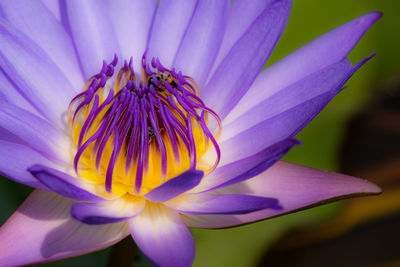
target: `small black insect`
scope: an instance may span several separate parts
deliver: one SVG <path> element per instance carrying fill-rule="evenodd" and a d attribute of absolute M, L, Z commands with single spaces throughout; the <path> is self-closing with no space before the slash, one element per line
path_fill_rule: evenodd
<path fill-rule="evenodd" d="M 169 74 L 168 73 L 168 77 L 166 74 L 162 74 L 158 75 L 155 75 L 149 78 L 148 83 L 149 88 L 152 84 L 156 91 L 161 92 L 165 91 L 167 89 L 163 86 L 156 86 L 154 79 L 157 79 L 161 84 L 165 84 L 163 83 L 168 82 L 171 86 L 171 87 L 176 89 L 177 88 L 177 84 L 174 78 Z"/>
<path fill-rule="evenodd" d="M 156 75 L 151 77 L 150 77 L 148 81 L 148 86 L 151 87 L 149 86 L 153 85 L 154 89 L 159 92 L 163 92 L 165 89 L 164 87 L 160 87 L 155 84 L 154 79 L 156 79 L 160 82 L 156 84 L 162 83 L 161 84 L 163 83 L 163 80 L 161 76 L 160 75 Z"/>
<path fill-rule="evenodd" d="M 177 84 L 174 79 L 170 76 L 167 78 L 167 80 L 170 84 L 172 87 L 176 89 L 177 88 Z"/>
<path fill-rule="evenodd" d="M 152 127 L 148 126 L 148 143 L 150 144 L 153 138 L 154 135 L 155 137 L 155 135 L 154 131 Z"/>

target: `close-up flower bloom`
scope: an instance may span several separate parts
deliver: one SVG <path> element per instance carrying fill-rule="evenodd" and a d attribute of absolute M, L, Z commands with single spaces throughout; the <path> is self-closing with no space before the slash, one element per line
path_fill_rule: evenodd
<path fill-rule="evenodd" d="M 262 70 L 285 28 L 291 8 L 291 0 L 184 0 L 40 1 L 6 0 L 0 2 L 0 147 L 0 173 L 10 179 L 36 189 L 0 229 L 0 266 L 14 266 L 54 260 L 86 253 L 111 246 L 130 234 L 139 248 L 154 264 L 162 266 L 190 266 L 195 256 L 195 244 L 189 228 L 226 228 L 262 220 L 346 197 L 380 193 L 379 187 L 367 181 L 349 176 L 312 169 L 281 161 L 281 157 L 299 142 L 292 138 L 344 87 L 347 81 L 371 56 L 353 66 L 346 57 L 362 36 L 382 14 L 374 12 L 361 16 L 325 34 L 266 69 Z"/>

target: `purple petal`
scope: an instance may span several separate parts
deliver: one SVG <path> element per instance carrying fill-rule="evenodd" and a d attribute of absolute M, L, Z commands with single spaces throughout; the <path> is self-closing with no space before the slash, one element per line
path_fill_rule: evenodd
<path fill-rule="evenodd" d="M 202 193 L 198 194 L 188 194 L 182 195 L 165 203 L 168 206 L 181 213 L 188 214 L 244 214 L 264 209 L 271 209 L 278 210 L 282 208 L 278 202 L 278 199 L 267 197 L 263 197 L 238 194 L 221 194 Z"/>
<path fill-rule="evenodd" d="M 362 16 L 329 32 L 309 43 L 265 70 L 257 79 L 254 84 L 243 97 L 229 116 L 237 117 L 255 105 L 261 102 L 268 97 L 313 73 L 333 64 L 343 60 L 372 24 L 376 22 L 381 17 L 380 13 L 374 12 Z"/>
<path fill-rule="evenodd" d="M 202 178 L 204 173 L 202 171 L 194 170 L 189 170 L 169 180 L 163 184 L 143 196 L 148 200 L 154 202 L 164 202 L 176 197 L 185 192 L 197 186 L 200 182 Z"/>
<path fill-rule="evenodd" d="M 314 116 L 318 114 L 327 103 L 335 96 L 338 91 L 334 92 L 328 92 L 322 95 L 309 100 L 301 104 L 283 112 L 256 125 L 227 140 L 220 143 L 220 148 L 222 152 L 221 164 L 223 165 L 249 156 L 272 145 L 282 141 L 295 135 L 305 126 L 309 123 Z"/>
<path fill-rule="evenodd" d="M 171 67 L 185 31 L 193 15 L 193 13 L 197 0 L 165 0 L 161 1 L 156 13 L 149 42 L 149 48 L 148 52 L 149 58 L 154 57 L 158 57 L 163 65 L 167 68 Z"/>
<path fill-rule="evenodd" d="M 61 21 L 61 14 L 60 5 L 60 1 L 48 0 L 41 0 L 41 1 L 55 17 L 58 21 Z"/>
<path fill-rule="evenodd" d="M 1 1 L 0 6 L 0 10 L 2 16 L 43 49 L 50 58 L 60 69 L 69 80 L 75 90 L 81 89 L 84 83 L 77 58 L 74 49 L 72 41 L 68 34 L 65 31 L 63 27 L 50 11 L 39 1 L 32 1 L 16 0 L 14 1 Z"/>
<path fill-rule="evenodd" d="M 200 184 L 189 193 L 195 193 L 212 191 L 224 187 L 247 180 L 259 174 L 264 171 L 286 154 L 291 147 L 300 143 L 293 139 L 288 139 L 273 145 L 260 152 L 235 162 L 219 167 L 203 178 Z"/>
<path fill-rule="evenodd" d="M 87 187 L 85 182 L 60 171 L 41 165 L 36 164 L 28 168 L 29 172 L 42 183 L 55 192 L 65 197 L 73 199 L 80 201 L 86 201 L 95 202 L 104 201 L 104 199 L 90 192 L 86 188 L 90 187 Z"/>
<path fill-rule="evenodd" d="M 1 87 L 0 96 L 0 100 L 5 100 L 10 103 L 11 103 L 20 108 L 24 109 L 37 116 L 41 116 L 37 109 L 26 99 L 19 93 L 17 88 L 15 86 L 1 70 L 0 72 L 0 81 Z"/>
<path fill-rule="evenodd" d="M 128 60 L 133 56 L 133 66 L 136 72 L 141 70 L 141 58 L 146 49 L 149 33 L 152 23 L 155 11 L 157 8 L 158 0 L 113 0 L 111 1 L 105 1 L 106 6 L 118 40 L 120 45 L 123 58 Z"/>
<path fill-rule="evenodd" d="M 109 225 L 95 226 L 87 225 L 73 219 L 70 215 L 70 209 L 72 201 L 64 198 L 54 193 L 36 190 L 28 198 L 0 229 L 0 266 L 18 266 L 80 255 L 101 249 L 112 245 L 127 236 L 129 230 L 126 223 L 121 223 Z"/>
<path fill-rule="evenodd" d="M 8 131 L 24 141 L 24 143 L 51 158 L 62 160 L 63 155 L 61 155 L 66 153 L 58 153 L 57 151 L 65 152 L 66 146 L 65 137 L 47 121 L 25 110 L 15 106 L 5 101 L 0 99 L 0 127 Z"/>
<path fill-rule="evenodd" d="M 291 137 L 298 133 L 303 127 L 317 115 L 320 111 L 342 88 L 344 84 L 359 67 L 367 61 L 365 60 L 353 68 L 347 60 L 344 61 L 330 66 L 318 72 L 313 74 L 270 97 L 253 108 L 236 120 L 227 124 L 225 128 L 225 121 L 224 124 L 224 130 L 219 141 L 222 153 L 221 164 L 223 165 L 253 154 L 275 143 Z"/>
<path fill-rule="evenodd" d="M 136 216 L 142 212 L 145 206 L 145 201 L 142 197 L 126 196 L 125 197 L 121 197 L 115 200 L 95 203 L 73 203 L 71 210 L 71 215 L 76 219 L 84 223 L 93 225 L 113 223 L 124 221 Z"/>
<path fill-rule="evenodd" d="M 338 86 L 356 70 L 348 60 L 345 59 L 337 63 L 331 65 L 311 75 L 296 83 L 281 90 L 275 94 L 267 98 L 258 104 L 253 106 L 239 117 L 235 117 L 230 114 L 224 121 L 224 136 L 221 138 L 225 139 L 234 136 L 238 133 L 280 113 L 315 97 L 331 90 L 336 90 Z"/>
<path fill-rule="evenodd" d="M 36 46 L 30 39 L 14 28 L 11 24 L 1 21 L 0 24 L 0 41 L 1 45 L 0 58 L 0 66 L 5 75 L 24 98 L 33 106 L 38 110 L 40 114 L 56 123 L 57 125 L 61 124 L 60 118 L 62 113 L 66 112 L 70 99 L 74 96 L 75 92 L 74 88 L 57 66 L 40 47 Z"/>
<path fill-rule="evenodd" d="M 140 249 L 155 265 L 160 266 L 172 267 L 176 266 L 189 267 L 193 262 L 195 254 L 195 246 L 193 238 L 190 232 L 182 220 L 180 215 L 176 212 L 160 204 L 147 203 L 144 211 L 138 216 L 129 221 L 129 225 L 131 233 L 136 243 Z"/>
<path fill-rule="evenodd" d="M 51 165 L 51 163 L 41 154 L 24 145 L 9 142 L 0 140 L 0 174 L 14 181 L 39 189 L 48 190 L 48 188 L 38 181 L 27 171 L 26 171 L 28 167 L 36 163 L 47 164 Z"/>
<path fill-rule="evenodd" d="M 194 78 L 201 88 L 205 81 L 216 57 L 226 24 L 227 10 L 229 4 L 228 0 L 213 1 L 211 0 L 199 0 L 195 8 L 193 16 L 186 30 L 173 65 L 178 71 L 184 71 L 184 74 Z"/>
<path fill-rule="evenodd" d="M 258 16 L 264 11 L 266 6 L 270 5 L 272 0 L 254 0 L 250 1 L 242 0 L 235 0 L 231 5 L 229 12 L 228 17 L 227 25 L 218 55 L 214 63 L 212 74 L 231 49 L 233 46 L 246 31 Z"/>
<path fill-rule="evenodd" d="M 66 8 L 69 24 L 83 71 L 85 78 L 87 79 L 100 71 L 103 60 L 111 62 L 115 54 L 121 54 L 116 36 L 106 9 L 103 2 L 104 1 L 88 0 L 83 1 L 79 0 L 68 0 L 66 3 Z"/>
<path fill-rule="evenodd" d="M 286 0 L 284 1 L 272 1 L 254 21 L 243 35 L 235 44 L 227 55 L 220 64 L 205 88 L 201 93 L 205 102 L 209 106 L 223 119 L 231 109 L 236 105 L 252 84 L 262 69 L 285 28 L 290 11 L 291 1 Z"/>
<path fill-rule="evenodd" d="M 19 144 L 28 145 L 25 142 L 18 137 L 3 128 L 0 127 L 0 140 L 3 141 Z"/>
<path fill-rule="evenodd" d="M 279 210 L 266 209 L 243 215 L 232 215 L 228 216 L 214 215 L 203 215 L 199 216 L 185 215 L 184 220 L 189 227 L 206 228 L 218 228 L 229 227 L 253 222 L 300 210 L 309 207 L 345 198 L 364 195 L 377 194 L 382 191 L 379 187 L 367 181 L 346 175 L 317 170 L 280 161 L 263 173 L 254 178 L 232 186 L 223 190 L 224 192 L 249 194 L 277 198 L 283 209 Z"/>

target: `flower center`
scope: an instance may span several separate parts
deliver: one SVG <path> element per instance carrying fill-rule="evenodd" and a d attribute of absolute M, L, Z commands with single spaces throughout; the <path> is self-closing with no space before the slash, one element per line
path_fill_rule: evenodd
<path fill-rule="evenodd" d="M 216 113 L 207 107 L 199 97 L 198 88 L 193 79 L 173 70 L 169 70 L 162 66 L 157 58 L 152 58 L 151 65 L 146 62 L 146 54 L 143 55 L 140 79 L 136 77 L 132 64 L 132 58 L 114 75 L 118 60 L 117 55 L 110 64 L 104 62 L 101 71 L 87 82 L 83 92 L 74 97 L 69 106 L 69 120 L 73 139 L 77 149 L 74 159 L 75 171 L 81 178 L 91 183 L 104 184 L 107 192 L 121 195 L 126 193 L 142 195 L 172 178 L 189 169 L 199 169 L 208 172 L 217 166 L 220 156 L 217 140 L 221 130 L 220 120 Z M 211 166 L 201 161 L 201 157 L 213 146 L 217 154 L 217 161 Z M 217 133 L 213 134 L 208 127 L 211 117 L 218 122 Z"/>

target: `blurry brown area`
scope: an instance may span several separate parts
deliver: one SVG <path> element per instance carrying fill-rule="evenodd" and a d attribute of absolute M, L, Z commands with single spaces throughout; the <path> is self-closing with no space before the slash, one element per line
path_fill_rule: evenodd
<path fill-rule="evenodd" d="M 267 252 L 261 260 L 258 266 L 305 266 L 309 267 L 318 266 L 400 266 L 400 248 L 399 244 L 400 236 L 400 75 L 392 79 L 384 88 L 383 93 L 371 102 L 366 110 L 351 120 L 346 132 L 340 157 L 340 163 L 343 173 L 363 178 L 378 184 L 385 191 L 382 195 L 345 201 L 343 209 L 331 219 L 323 223 L 296 230 L 287 234 L 271 248 Z"/>
<path fill-rule="evenodd" d="M 111 251 L 107 265 L 109 267 L 123 267 L 134 266 L 134 262 L 138 260 L 138 249 L 131 236 L 130 235 L 123 239 L 123 240 L 112 247 Z"/>

